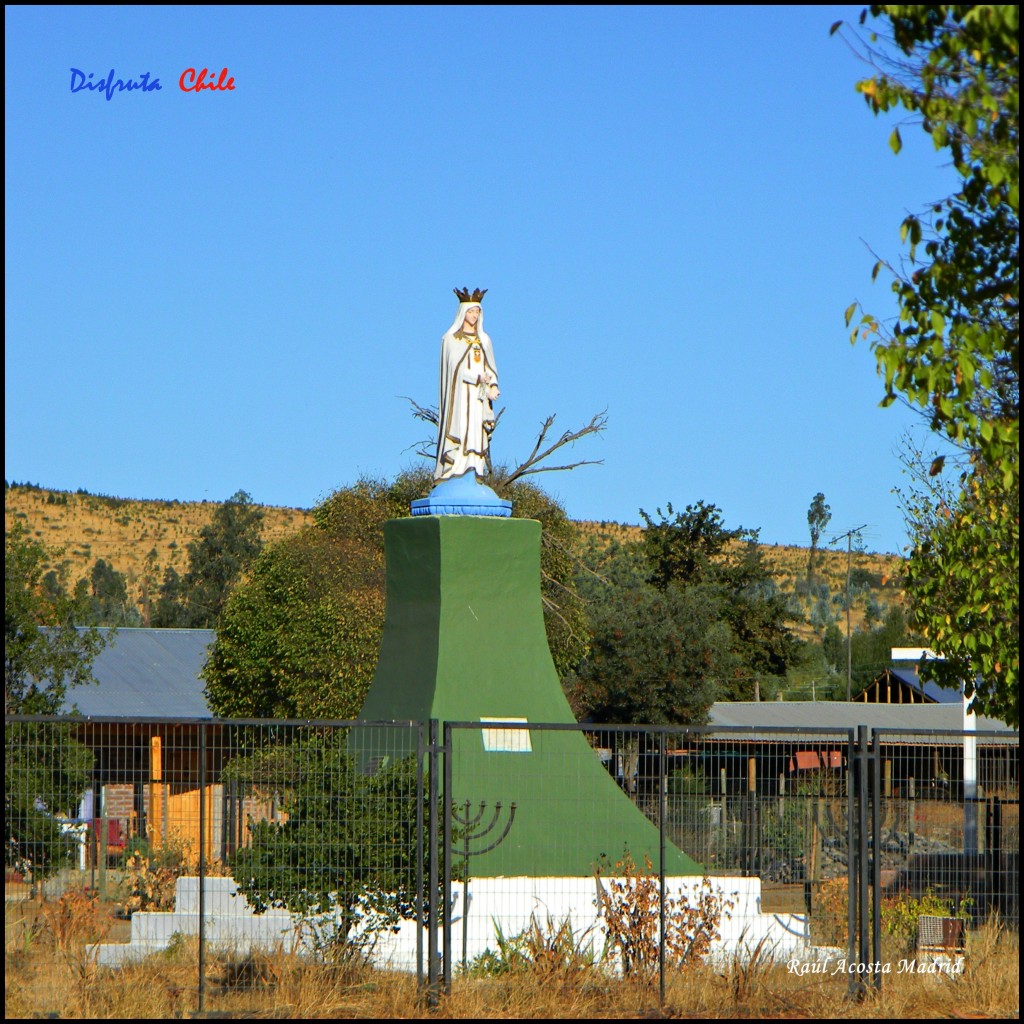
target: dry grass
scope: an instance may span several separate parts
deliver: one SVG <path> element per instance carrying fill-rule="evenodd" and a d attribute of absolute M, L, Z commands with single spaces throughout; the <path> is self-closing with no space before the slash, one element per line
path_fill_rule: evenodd
<path fill-rule="evenodd" d="M 577 963 L 568 963 L 563 976 L 544 964 L 493 977 L 458 976 L 434 1009 L 428 1007 L 412 976 L 347 965 L 312 964 L 289 956 L 208 957 L 205 1011 L 210 1016 L 305 1019 L 404 1019 L 435 1018 L 462 1019 L 819 1018 L 1005 1018 L 1017 1016 L 1019 1003 L 1019 963 L 1017 934 L 993 922 L 969 933 L 966 971 L 956 978 L 899 972 L 896 959 L 883 979 L 883 990 L 851 998 L 848 975 L 840 971 L 802 976 L 756 952 L 742 961 L 673 973 L 668 979 L 665 1004 L 660 1006 L 657 985 L 614 978 L 595 967 L 581 972 Z M 73 1018 L 163 1018 L 195 1016 L 198 1008 L 197 940 L 188 938 L 140 963 L 116 969 L 99 968 L 87 952 L 87 943 L 109 932 L 108 909 L 79 893 L 62 904 L 8 903 L 5 916 L 5 1010 L 7 1019 L 46 1016 Z"/>

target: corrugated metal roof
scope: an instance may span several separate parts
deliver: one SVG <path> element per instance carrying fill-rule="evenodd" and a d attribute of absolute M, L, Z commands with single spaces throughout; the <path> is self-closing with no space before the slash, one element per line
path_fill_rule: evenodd
<path fill-rule="evenodd" d="M 855 728 L 861 724 L 871 728 L 926 729 L 961 731 L 964 727 L 962 704 L 877 704 L 860 702 L 818 701 L 773 701 L 769 702 L 718 702 L 711 706 L 709 724 L 716 726 L 817 728 Z M 975 726 L 978 731 L 1012 731 L 1002 722 L 978 715 Z"/>
<path fill-rule="evenodd" d="M 65 710 L 76 708 L 81 714 L 94 716 L 212 718 L 203 693 L 204 684 L 199 675 L 216 635 L 214 630 L 193 629 L 118 628 L 112 641 L 102 650 L 93 663 L 93 674 L 99 684 L 74 687 L 67 692 Z M 100 629 L 106 635 L 110 630 Z"/>

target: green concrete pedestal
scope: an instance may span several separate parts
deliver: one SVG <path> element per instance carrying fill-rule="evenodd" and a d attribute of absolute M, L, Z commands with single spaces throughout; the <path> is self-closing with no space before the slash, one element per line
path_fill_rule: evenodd
<path fill-rule="evenodd" d="M 363 721 L 438 720 L 442 722 L 515 721 L 576 724 L 562 691 L 547 644 L 540 593 L 540 525 L 537 521 L 469 516 L 425 516 L 386 523 L 387 603 L 383 642 L 375 677 L 360 716 Z M 626 848 L 640 866 L 646 854 L 657 865 L 659 832 L 620 789 L 580 731 L 488 729 L 486 723 L 478 728 L 453 730 L 451 801 L 461 807 L 467 800 L 475 816 L 484 804 L 483 822 L 489 822 L 498 801 L 503 807 L 495 830 L 471 846 L 482 847 L 499 835 L 514 801 L 516 816 L 507 836 L 491 851 L 474 856 L 469 870 L 474 877 L 521 876 L 589 876 L 603 854 L 614 864 Z M 702 867 L 673 847 L 667 846 L 666 873 L 673 875 L 700 874 Z M 372 735 L 358 741 L 367 755 Z"/>

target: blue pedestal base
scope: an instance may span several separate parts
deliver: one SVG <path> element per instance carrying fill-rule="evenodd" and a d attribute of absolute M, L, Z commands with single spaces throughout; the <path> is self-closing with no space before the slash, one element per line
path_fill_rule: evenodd
<path fill-rule="evenodd" d="M 491 488 L 479 481 L 475 473 L 469 471 L 461 476 L 447 479 L 438 483 L 426 498 L 411 501 L 411 516 L 436 515 L 453 515 L 511 517 L 511 501 L 500 499 Z"/>

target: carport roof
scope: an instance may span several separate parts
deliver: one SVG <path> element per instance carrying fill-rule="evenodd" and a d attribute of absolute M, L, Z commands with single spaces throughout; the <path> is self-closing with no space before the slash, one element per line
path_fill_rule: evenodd
<path fill-rule="evenodd" d="M 769 702 L 717 702 L 711 707 L 709 722 L 711 726 L 740 726 L 754 729 L 770 727 L 809 728 L 837 728 L 848 729 L 866 725 L 871 729 L 900 729 L 913 730 L 926 729 L 960 731 L 964 729 L 963 704 L 883 704 L 837 701 L 774 701 Z M 975 725 L 977 731 L 1012 731 L 1003 722 L 978 715 Z"/>
<path fill-rule="evenodd" d="M 99 654 L 93 664 L 93 674 L 99 685 L 78 686 L 68 690 L 64 711 L 76 710 L 86 716 L 213 718 L 204 696 L 204 684 L 199 675 L 216 635 L 214 630 L 190 629 L 118 628 L 112 640 Z M 100 633 L 109 634 L 110 630 L 101 628 Z"/>

